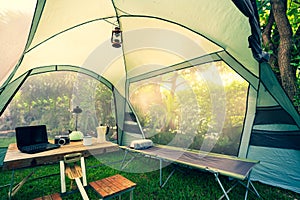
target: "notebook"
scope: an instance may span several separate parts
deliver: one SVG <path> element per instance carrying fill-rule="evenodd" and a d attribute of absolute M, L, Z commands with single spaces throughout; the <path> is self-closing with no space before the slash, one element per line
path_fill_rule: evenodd
<path fill-rule="evenodd" d="M 16 134 L 16 138 L 17 146 L 20 151 L 24 153 L 29 153 L 31 154 L 58 148 L 61 146 L 57 144 L 55 144 L 49 143 L 47 134 L 46 125 L 38 125 L 34 126 L 29 126 L 17 127 L 15 128 Z"/>

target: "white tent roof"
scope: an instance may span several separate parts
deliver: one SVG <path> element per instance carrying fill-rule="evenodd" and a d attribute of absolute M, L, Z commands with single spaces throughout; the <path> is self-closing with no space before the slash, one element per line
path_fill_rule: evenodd
<path fill-rule="evenodd" d="M 115 1 L 105 0 L 88 0 L 83 5 L 82 1 L 65 0 L 61 1 L 38 1 L 38 3 L 29 38 L 23 58 L 11 81 L 33 68 L 44 66 L 59 65 L 67 65 L 83 67 L 96 73 L 111 81 L 120 91 L 124 90 L 117 85 L 123 85 L 126 76 L 130 78 L 156 70 L 164 68 L 199 57 L 224 50 L 240 62 L 253 76 L 258 76 L 258 62 L 252 57 L 247 38 L 251 33 L 247 18 L 235 7 L 231 1 L 224 1 L 221 7 L 219 0 L 203 1 L 193 0 L 188 3 L 179 0 L 173 1 L 149 1 L 119 0 Z M 123 41 L 122 48 L 113 48 L 110 41 L 112 32 L 115 26 L 119 26 L 123 32 Z M 210 14 L 213 9 L 214 15 Z M 1 84 L 6 80 L 2 79 Z"/>

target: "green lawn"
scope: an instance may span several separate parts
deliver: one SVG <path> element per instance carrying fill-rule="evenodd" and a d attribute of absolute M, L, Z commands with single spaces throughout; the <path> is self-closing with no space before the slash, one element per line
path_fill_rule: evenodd
<path fill-rule="evenodd" d="M 87 171 L 87 178 L 89 182 L 93 181 L 119 173 L 136 183 L 137 187 L 134 191 L 134 200 L 171 199 L 184 199 L 189 200 L 194 199 L 209 200 L 216 199 L 223 194 L 212 174 L 199 171 L 181 166 L 168 181 L 164 188 L 159 188 L 159 179 L 158 162 L 152 159 L 146 158 L 141 158 L 133 160 L 123 171 L 120 171 L 120 164 L 123 154 L 122 152 L 116 152 L 103 155 L 100 157 L 90 157 L 86 159 Z M 44 195 L 60 192 L 59 164 L 53 164 L 34 168 L 36 172 L 22 188 L 18 192 L 13 199 L 27 200 Z M 253 183 L 263 199 L 293 200 L 300 199 L 300 195 L 289 191 L 255 182 Z M 241 186 L 239 186 L 228 195 L 234 200 L 238 200 L 243 199 L 245 189 Z M 1 171 L 0 185 L 4 185 L 9 183 L 11 179 L 11 171 Z M 16 182 L 20 180 L 32 171 L 32 169 L 24 169 L 15 171 L 15 176 Z M 7 195 L 9 187 L 2 187 L 0 190 L 0 199 L 7 199 Z M 79 192 L 64 196 L 63 199 L 81 199 Z M 232 181 L 225 177 L 220 177 L 221 180 L 227 189 Z M 172 170 L 173 166 L 167 166 L 163 169 L 164 179 Z M 91 189 L 87 189 L 90 199 L 97 199 L 97 197 Z M 54 176 L 36 179 L 38 177 L 50 174 L 55 174 Z M 257 199 L 251 192 L 248 199 Z M 71 183 L 67 179 L 67 191 Z M 124 194 L 124 199 L 128 199 L 128 195 Z"/>

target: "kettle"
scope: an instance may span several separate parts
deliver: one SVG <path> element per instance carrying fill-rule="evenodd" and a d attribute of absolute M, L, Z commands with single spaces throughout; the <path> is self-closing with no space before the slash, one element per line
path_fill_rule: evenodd
<path fill-rule="evenodd" d="M 82 140 L 84 135 L 83 134 L 81 131 L 72 131 L 69 135 L 69 137 L 71 141 L 75 141 Z"/>

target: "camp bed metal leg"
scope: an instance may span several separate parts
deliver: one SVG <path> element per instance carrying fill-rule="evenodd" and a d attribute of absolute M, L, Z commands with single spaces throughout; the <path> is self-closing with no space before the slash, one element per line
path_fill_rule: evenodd
<path fill-rule="evenodd" d="M 237 186 L 239 182 L 238 181 L 234 181 L 236 182 L 226 191 L 227 196 L 229 193 L 230 192 Z M 224 198 L 225 194 L 223 194 L 219 199 L 219 200 Z"/>
<path fill-rule="evenodd" d="M 224 195 L 219 198 L 219 200 L 223 198 L 223 196 L 225 196 L 227 200 L 231 200 L 230 199 L 228 195 L 226 190 L 225 192 L 225 190 L 220 180 L 219 181 L 218 173 L 216 172 L 212 173 L 214 174 L 215 178 L 222 190 L 224 194 Z M 230 191 L 232 189 L 231 187 Z"/>
<path fill-rule="evenodd" d="M 245 196 L 245 200 L 246 200 L 247 196 L 246 196 L 248 192 L 249 189 L 250 191 L 255 193 L 258 198 L 261 198 L 258 192 L 252 183 L 250 179 L 250 177 L 251 171 L 250 171 L 247 178 L 248 179 L 247 182 L 247 190 Z M 250 185 L 252 187 L 253 191 L 250 189 Z"/>
<path fill-rule="evenodd" d="M 124 167 L 123 168 L 125 160 L 127 156 L 128 152 L 127 150 L 123 150 L 125 151 L 123 159 L 121 165 L 121 169 L 125 168 Z"/>
<path fill-rule="evenodd" d="M 126 150 L 125 149 L 125 154 L 122 161 L 121 166 L 121 170 L 122 170 L 135 158 L 134 154 L 133 156 L 130 160 L 125 163 L 126 158 L 128 153 L 130 153 Z"/>
<path fill-rule="evenodd" d="M 261 197 L 256 189 L 251 181 L 250 180 L 250 185 L 251 185 L 254 191 L 258 198 L 262 198 Z"/>
<path fill-rule="evenodd" d="M 239 181 L 240 184 L 246 188 L 245 198 L 244 199 L 246 200 L 248 195 L 248 191 L 252 192 L 253 193 L 259 198 L 261 198 L 261 197 L 251 181 L 252 180 L 247 180 L 247 184 L 242 183 L 244 182 Z"/>
<path fill-rule="evenodd" d="M 176 169 L 175 167 L 164 182 L 163 184 L 162 181 L 162 167 L 163 169 L 162 164 L 163 160 L 161 159 L 159 159 L 160 163 L 160 186 L 162 189 L 174 173 Z"/>
<path fill-rule="evenodd" d="M 244 200 L 248 200 L 247 199 L 249 188 L 250 178 L 248 177 L 246 186 L 246 190 Z"/>
<path fill-rule="evenodd" d="M 250 179 L 250 172 L 247 178 L 247 183 L 245 184 L 241 181 L 239 181 L 240 184 L 246 188 L 246 190 L 244 200 L 246 200 L 248 196 L 248 191 L 252 192 L 253 193 L 259 198 L 261 198 L 261 197 L 256 189 Z"/>
<path fill-rule="evenodd" d="M 168 181 L 174 173 L 176 169 L 174 168 L 165 181 L 161 186 L 162 189 Z"/>
<path fill-rule="evenodd" d="M 154 156 L 154 157 L 149 155 L 150 158 L 157 159 L 159 160 L 159 164 L 160 176 L 159 184 L 161 188 L 164 187 L 167 182 L 173 174 L 175 171 L 175 167 L 173 170 L 169 175 L 165 181 L 163 183 L 162 176 L 163 160 L 163 159 L 158 158 Z M 124 169 L 132 160 L 136 158 L 136 156 L 135 155 L 131 155 L 133 156 L 130 160 L 125 163 L 126 159 L 127 156 L 130 152 L 125 149 L 125 154 L 122 161 L 121 165 L 121 169 Z"/>

